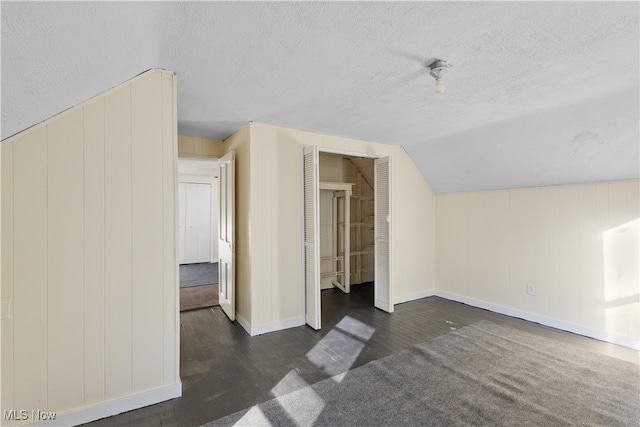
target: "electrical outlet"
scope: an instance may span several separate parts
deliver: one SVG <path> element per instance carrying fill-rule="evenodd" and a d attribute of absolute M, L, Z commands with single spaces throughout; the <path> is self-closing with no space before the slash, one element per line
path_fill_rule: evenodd
<path fill-rule="evenodd" d="M 530 295 L 535 295 L 535 286 L 532 284 L 528 284 L 527 287 L 527 294 Z"/>

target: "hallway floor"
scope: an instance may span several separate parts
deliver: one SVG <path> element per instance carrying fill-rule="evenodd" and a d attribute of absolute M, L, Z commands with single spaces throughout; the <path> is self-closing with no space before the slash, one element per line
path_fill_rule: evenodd
<path fill-rule="evenodd" d="M 352 286 L 352 293 L 347 295 L 336 289 L 322 291 L 322 330 L 316 331 L 306 325 L 251 338 L 237 322 L 229 322 L 219 307 L 194 310 L 181 313 L 181 375 L 183 386 L 183 397 L 86 424 L 91 427 L 142 426 L 197 426 L 315 382 L 403 350 L 413 345 L 483 319 L 568 343 L 585 350 L 597 352 L 637 363 L 640 352 L 626 348 L 436 297 L 431 297 L 397 305 L 394 313 L 390 315 L 373 307 L 373 285 L 366 284 Z"/>

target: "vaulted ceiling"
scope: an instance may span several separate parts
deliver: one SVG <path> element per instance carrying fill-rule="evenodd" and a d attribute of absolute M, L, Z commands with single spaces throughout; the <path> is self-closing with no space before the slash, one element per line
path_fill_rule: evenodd
<path fill-rule="evenodd" d="M 639 2 L 133 2 L 1 2 L 1 126 L 4 139 L 150 68 L 165 68 L 178 73 L 178 128 L 180 134 L 224 139 L 249 120 L 293 128 L 403 146 L 436 192 L 450 192 L 639 178 Z M 437 95 L 425 64 L 438 57 L 454 64 L 445 77 L 446 93 Z"/>

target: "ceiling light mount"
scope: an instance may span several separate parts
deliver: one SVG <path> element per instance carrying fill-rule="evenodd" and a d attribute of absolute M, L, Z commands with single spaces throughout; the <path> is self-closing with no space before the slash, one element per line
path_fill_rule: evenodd
<path fill-rule="evenodd" d="M 444 88 L 443 77 L 444 75 L 451 66 L 451 64 L 445 60 L 440 59 L 436 59 L 430 64 L 426 66 L 430 69 L 430 75 L 436 79 L 435 93 L 441 94 L 444 92 L 445 86 Z"/>

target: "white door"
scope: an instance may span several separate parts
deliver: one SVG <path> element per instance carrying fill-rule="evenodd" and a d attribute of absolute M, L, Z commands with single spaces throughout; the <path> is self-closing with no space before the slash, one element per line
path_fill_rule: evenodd
<path fill-rule="evenodd" d="M 212 224 L 211 209 L 211 184 L 199 183 L 179 182 L 179 263 L 183 264 L 211 262 L 211 228 Z"/>
<path fill-rule="evenodd" d="M 185 264 L 186 262 L 186 215 L 186 184 L 180 181 L 178 185 L 178 248 L 179 264 Z"/>
<path fill-rule="evenodd" d="M 228 153 L 219 160 L 219 177 L 218 181 L 219 189 L 218 193 L 219 197 L 219 242 L 218 246 L 219 250 L 219 304 L 231 321 L 235 320 L 235 199 L 235 192 L 234 151 Z"/>
<path fill-rule="evenodd" d="M 305 318 L 306 323 L 315 329 L 320 329 L 321 325 L 320 290 L 320 265 L 319 196 L 319 180 L 318 153 L 317 146 L 304 147 L 303 173 L 304 177 L 304 245 Z"/>
<path fill-rule="evenodd" d="M 374 291 L 374 306 L 387 312 L 393 312 L 392 295 L 390 277 L 390 241 L 391 231 L 390 222 L 391 218 L 390 199 L 390 162 L 389 157 L 375 159 L 374 166 L 374 180 L 375 184 L 374 193 L 374 208 L 375 226 L 374 230 L 375 244 L 375 268 Z"/>

